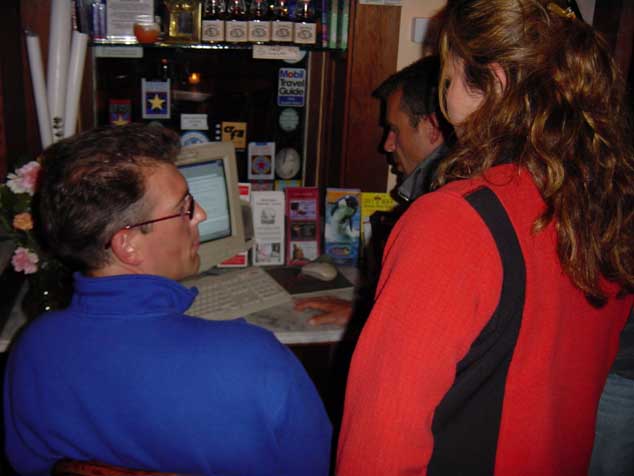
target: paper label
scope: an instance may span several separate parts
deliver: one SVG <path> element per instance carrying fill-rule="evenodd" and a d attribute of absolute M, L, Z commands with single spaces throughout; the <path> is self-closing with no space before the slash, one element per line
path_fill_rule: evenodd
<path fill-rule="evenodd" d="M 252 55 L 254 59 L 268 59 L 275 60 L 298 61 L 302 58 L 301 50 L 295 46 L 267 45 L 253 45 Z"/>
<path fill-rule="evenodd" d="M 225 22 L 222 20 L 203 20 L 202 23 L 201 40 L 204 42 L 219 42 L 224 41 L 225 33 Z"/>
<path fill-rule="evenodd" d="M 180 118 L 181 120 L 180 126 L 181 130 L 207 130 L 209 129 L 207 121 L 207 114 L 181 114 Z"/>
<path fill-rule="evenodd" d="M 225 23 L 226 39 L 227 42 L 248 42 L 248 29 L 247 22 L 243 21 L 229 21 Z"/>
<path fill-rule="evenodd" d="M 294 42 L 298 44 L 316 44 L 316 23 L 296 23 L 294 30 Z"/>

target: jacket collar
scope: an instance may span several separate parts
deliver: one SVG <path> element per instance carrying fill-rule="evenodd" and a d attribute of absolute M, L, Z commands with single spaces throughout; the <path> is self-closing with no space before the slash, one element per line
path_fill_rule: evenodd
<path fill-rule="evenodd" d="M 195 288 L 189 289 L 174 281 L 160 276 L 144 275 L 123 275 L 104 277 L 89 277 L 75 272 L 74 277 L 75 288 L 70 308 L 97 316 L 119 317 L 154 316 L 168 314 L 181 314 L 190 307 L 198 292 Z"/>

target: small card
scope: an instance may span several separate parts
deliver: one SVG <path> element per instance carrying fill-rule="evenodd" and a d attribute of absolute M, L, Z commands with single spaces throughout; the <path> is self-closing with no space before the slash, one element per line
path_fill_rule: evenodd
<path fill-rule="evenodd" d="M 207 114 L 180 114 L 180 126 L 181 130 L 195 130 L 200 131 L 209 129 L 207 121 Z"/>
<path fill-rule="evenodd" d="M 275 142 L 250 142 L 248 145 L 248 180 L 270 180 L 274 179 L 275 161 Z"/>
<path fill-rule="evenodd" d="M 154 0 L 137 0 L 133 1 L 125 0 L 108 0 L 106 4 L 106 30 L 108 40 L 113 42 L 122 41 L 137 41 L 133 31 L 133 25 L 135 22 L 137 15 L 145 15 L 154 16 Z"/>
<path fill-rule="evenodd" d="M 247 128 L 247 122 L 221 122 L 222 136 L 222 141 L 230 141 L 234 143 L 236 150 L 243 150 L 246 148 Z"/>
<path fill-rule="evenodd" d="M 302 53 L 298 46 L 267 45 L 262 45 L 254 44 L 252 48 L 252 58 L 257 59 L 283 60 L 292 61 L 298 61 L 302 59 Z"/>
<path fill-rule="evenodd" d="M 148 81 L 142 77 L 142 103 L 143 119 L 169 119 L 171 106 L 170 96 L 170 80 L 162 81 Z"/>

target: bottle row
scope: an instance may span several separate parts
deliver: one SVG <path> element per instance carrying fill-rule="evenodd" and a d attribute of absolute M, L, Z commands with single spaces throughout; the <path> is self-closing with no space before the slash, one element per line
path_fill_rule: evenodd
<path fill-rule="evenodd" d="M 317 40 L 317 25 L 315 11 L 310 0 L 297 0 L 292 18 L 289 6 L 289 1 L 279 0 L 272 2 L 265 0 L 252 0 L 248 10 L 244 0 L 229 0 L 227 6 L 224 0 L 206 0 L 202 15 L 201 24 L 201 41 L 210 43 L 221 42 L 282 43 L 315 44 Z M 174 36 L 179 33 L 170 31 L 170 36 Z M 172 30 L 172 22 L 169 29 Z"/>
<path fill-rule="evenodd" d="M 266 43 L 328 46 L 327 30 L 329 21 L 326 17 L 330 4 L 319 0 L 319 8 L 315 8 L 313 0 L 164 0 L 139 0 L 133 3 L 110 0 L 87 0 L 77 3 L 78 9 L 76 16 L 78 30 L 89 33 L 94 42 L 117 42 L 150 44 L 158 41 L 177 43 Z"/>

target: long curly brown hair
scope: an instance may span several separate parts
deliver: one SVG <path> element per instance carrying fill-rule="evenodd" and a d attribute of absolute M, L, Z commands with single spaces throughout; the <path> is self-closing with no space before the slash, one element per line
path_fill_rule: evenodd
<path fill-rule="evenodd" d="M 564 270 L 592 303 L 599 306 L 605 303 L 607 296 L 601 285 L 602 277 L 619 285 L 624 293 L 634 290 L 634 159 L 623 93 L 623 81 L 604 39 L 580 19 L 551 10 L 545 0 L 450 0 L 444 13 L 445 21 L 440 37 L 440 49 L 443 62 L 440 91 L 442 105 L 447 86 L 445 72 L 447 62 L 458 60 L 464 63 L 465 79 L 469 88 L 484 93 L 483 103 L 462 123 L 459 144 L 438 172 L 438 184 L 479 174 L 492 166 L 509 160 L 526 168 L 532 174 L 546 205 L 544 213 L 535 220 L 534 232 L 538 232 L 553 220 L 558 234 L 558 254 Z M 503 68 L 507 83 L 502 89 L 492 66 Z"/>

